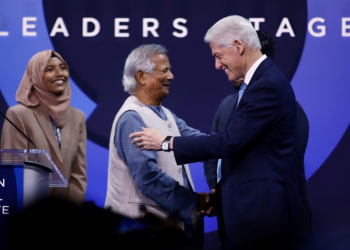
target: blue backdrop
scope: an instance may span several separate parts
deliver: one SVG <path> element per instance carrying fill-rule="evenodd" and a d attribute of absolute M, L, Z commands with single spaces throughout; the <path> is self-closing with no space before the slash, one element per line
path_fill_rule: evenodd
<path fill-rule="evenodd" d="M 309 141 L 305 157 L 305 168 L 309 198 L 313 214 L 315 238 L 326 249 L 341 249 L 350 248 L 350 151 L 350 87 L 348 75 L 350 52 L 350 0 L 331 1 L 323 0 L 250 0 L 243 1 L 223 0 L 170 0 L 166 1 L 154 0 L 84 0 L 69 1 L 65 0 L 0 0 L 0 108 L 4 113 L 8 106 L 15 105 L 15 93 L 30 58 L 40 50 L 53 49 L 60 53 L 67 62 L 71 70 L 72 105 L 84 111 L 87 117 L 88 139 L 88 184 L 86 200 L 93 201 L 103 208 L 106 193 L 108 158 L 108 142 L 113 118 L 128 95 L 123 90 L 121 82 L 124 62 L 131 50 L 141 44 L 156 43 L 166 46 L 175 78 L 170 89 L 170 95 L 162 102 L 189 125 L 209 133 L 215 111 L 221 100 L 233 90 L 223 71 L 216 71 L 209 47 L 203 40 L 206 31 L 218 20 L 229 15 L 238 14 L 250 19 L 255 28 L 270 33 L 276 43 L 275 61 L 291 81 L 297 98 L 307 114 L 310 125 Z M 204 178 L 202 162 L 190 165 L 197 191 L 209 191 Z M 216 218 L 205 218 L 205 231 L 209 234 L 217 230 Z"/>

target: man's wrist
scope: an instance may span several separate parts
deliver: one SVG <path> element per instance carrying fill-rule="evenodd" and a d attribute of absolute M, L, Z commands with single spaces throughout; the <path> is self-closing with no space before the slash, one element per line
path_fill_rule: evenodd
<path fill-rule="evenodd" d="M 172 152 L 173 148 L 173 141 L 174 137 L 172 137 L 169 142 L 169 148 Z"/>
<path fill-rule="evenodd" d="M 166 136 L 164 140 L 162 141 L 161 145 L 161 149 L 166 152 L 170 152 L 171 149 L 170 144 L 170 140 L 174 137 L 170 136 Z"/>

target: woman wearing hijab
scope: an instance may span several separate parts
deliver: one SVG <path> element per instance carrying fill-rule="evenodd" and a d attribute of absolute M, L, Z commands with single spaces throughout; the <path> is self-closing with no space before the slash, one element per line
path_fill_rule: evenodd
<path fill-rule="evenodd" d="M 30 60 L 16 93 L 16 101 L 20 104 L 10 107 L 7 111 L 6 116 L 33 141 L 38 149 L 44 149 L 50 156 L 62 174 L 68 181 L 68 188 L 50 188 L 50 195 L 55 198 L 63 199 L 78 204 L 84 203 L 87 181 L 86 143 L 87 139 L 86 132 L 85 116 L 84 113 L 70 105 L 71 95 L 71 90 L 69 80 L 69 72 L 68 65 L 58 53 L 51 50 L 44 50 L 34 55 Z M 33 145 L 8 122 L 5 120 L 3 127 L 1 138 L 1 149 L 33 149 Z"/>

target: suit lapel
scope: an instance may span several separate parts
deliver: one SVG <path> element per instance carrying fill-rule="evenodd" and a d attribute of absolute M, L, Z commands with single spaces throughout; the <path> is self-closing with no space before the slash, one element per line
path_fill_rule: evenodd
<path fill-rule="evenodd" d="M 243 101 L 244 97 L 249 90 L 250 87 L 254 85 L 257 80 L 258 80 L 261 75 L 265 70 L 267 68 L 271 65 L 272 65 L 273 61 L 268 56 L 266 59 L 262 61 L 255 71 L 248 85 L 241 98 L 240 104 L 236 107 L 239 107 L 242 102 L 243 104 Z M 237 104 L 238 99 L 237 97 L 236 106 Z M 236 111 L 236 108 L 235 109 Z"/>
<path fill-rule="evenodd" d="M 228 120 L 226 121 L 226 125 L 224 130 L 227 129 L 228 126 L 232 118 L 233 117 L 234 117 L 237 111 L 236 107 L 237 105 L 238 98 L 238 94 L 236 94 L 232 99 L 233 105 L 231 107 L 231 111 L 229 117 L 228 115 Z"/>
<path fill-rule="evenodd" d="M 272 65 L 273 61 L 268 57 L 264 60 L 263 60 L 257 68 L 252 77 L 248 85 L 241 98 L 240 104 L 241 103 L 243 103 L 243 99 L 245 95 L 249 89 L 256 81 L 264 71 L 267 68 L 271 65 Z M 236 106 L 238 107 L 239 105 L 237 106 L 238 96 L 239 95 L 237 95 L 235 103 L 231 113 L 231 115 L 226 127 L 227 128 L 230 122 L 231 118 L 235 116 L 235 115 L 238 110 L 236 107 Z"/>
<path fill-rule="evenodd" d="M 265 60 L 263 60 L 257 68 L 252 77 L 243 95 L 248 91 L 251 86 L 252 86 L 265 70 L 267 68 L 273 63 L 272 58 L 271 60 L 268 56 Z"/>
<path fill-rule="evenodd" d="M 53 127 L 49 117 L 48 112 L 41 104 L 36 110 L 35 108 L 34 114 L 40 125 L 42 130 L 44 133 L 49 143 L 54 150 L 56 156 L 61 162 L 62 164 L 61 153 L 58 144 L 55 134 L 53 130 Z M 53 156 L 50 157 L 53 158 Z"/>

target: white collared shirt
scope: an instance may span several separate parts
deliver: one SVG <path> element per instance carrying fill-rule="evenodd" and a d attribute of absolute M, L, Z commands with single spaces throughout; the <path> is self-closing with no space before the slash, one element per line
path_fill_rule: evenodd
<path fill-rule="evenodd" d="M 244 79 L 244 82 L 248 85 L 251 79 L 257 68 L 261 63 L 263 60 L 267 58 L 267 57 L 265 54 L 259 58 L 251 67 L 248 71 Z"/>

